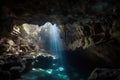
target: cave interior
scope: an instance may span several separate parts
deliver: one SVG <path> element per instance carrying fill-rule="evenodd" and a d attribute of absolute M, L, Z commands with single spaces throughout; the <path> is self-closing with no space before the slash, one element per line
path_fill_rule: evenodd
<path fill-rule="evenodd" d="M 119 80 L 120 78 L 120 2 L 116 0 L 1 0 L 0 3 L 0 61 L 0 80 Z"/>

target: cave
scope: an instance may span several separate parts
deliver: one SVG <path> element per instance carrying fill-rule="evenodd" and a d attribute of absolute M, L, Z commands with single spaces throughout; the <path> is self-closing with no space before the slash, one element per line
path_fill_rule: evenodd
<path fill-rule="evenodd" d="M 0 5 L 0 63 L 0 80 L 119 80 L 120 78 L 120 2 L 116 0 L 1 0 Z"/>

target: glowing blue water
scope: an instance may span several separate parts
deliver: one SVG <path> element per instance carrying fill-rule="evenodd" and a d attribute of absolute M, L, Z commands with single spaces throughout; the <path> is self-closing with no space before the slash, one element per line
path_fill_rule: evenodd
<path fill-rule="evenodd" d="M 45 69 L 47 70 L 40 68 L 33 68 L 29 73 L 22 76 L 20 80 L 70 80 L 68 76 L 65 74 L 64 75 L 64 70 L 60 71 L 62 70 L 60 69 L 59 68 L 62 68 L 60 67 L 58 68 L 56 69 Z"/>

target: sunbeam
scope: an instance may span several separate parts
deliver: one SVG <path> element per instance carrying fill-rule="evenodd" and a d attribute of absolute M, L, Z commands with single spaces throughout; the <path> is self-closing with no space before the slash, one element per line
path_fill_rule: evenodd
<path fill-rule="evenodd" d="M 40 67 L 36 67 L 38 68 L 33 67 L 31 71 L 28 73 L 22 76 L 22 80 L 29 79 L 31 78 L 28 76 L 32 76 L 34 78 L 31 80 L 37 80 L 41 78 L 49 80 L 70 80 L 68 75 L 66 73 L 65 62 L 66 62 L 64 58 L 64 53 L 63 49 L 62 40 L 60 37 L 60 30 L 58 26 L 56 25 L 58 24 L 51 24 L 50 22 L 46 22 L 42 27 L 41 25 L 41 33 L 43 38 L 45 38 L 42 40 L 46 40 L 45 41 L 48 45 L 44 45 L 45 48 L 46 46 L 49 48 L 45 50 L 48 50 L 49 54 L 53 55 L 56 58 L 53 58 L 49 61 L 51 62 L 49 67 L 47 69 L 43 69 Z M 47 64 L 44 62 L 42 62 L 42 64 L 38 64 L 38 65 Z M 32 74 L 36 74 L 37 72 L 37 75 L 34 75 Z M 44 77 L 47 76 L 49 77 Z M 41 75 L 42 74 L 44 75 Z"/>

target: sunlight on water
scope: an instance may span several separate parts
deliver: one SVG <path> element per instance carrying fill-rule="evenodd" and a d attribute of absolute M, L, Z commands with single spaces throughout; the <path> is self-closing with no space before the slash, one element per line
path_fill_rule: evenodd
<path fill-rule="evenodd" d="M 33 68 L 30 72 L 26 74 L 21 77 L 21 80 L 70 80 L 68 76 L 66 74 L 62 74 L 64 73 L 65 72 L 58 69 L 60 68 L 52 69 L 45 69 L 47 70 L 40 68 Z M 62 72 L 63 72 L 63 73 L 62 73 Z"/>

